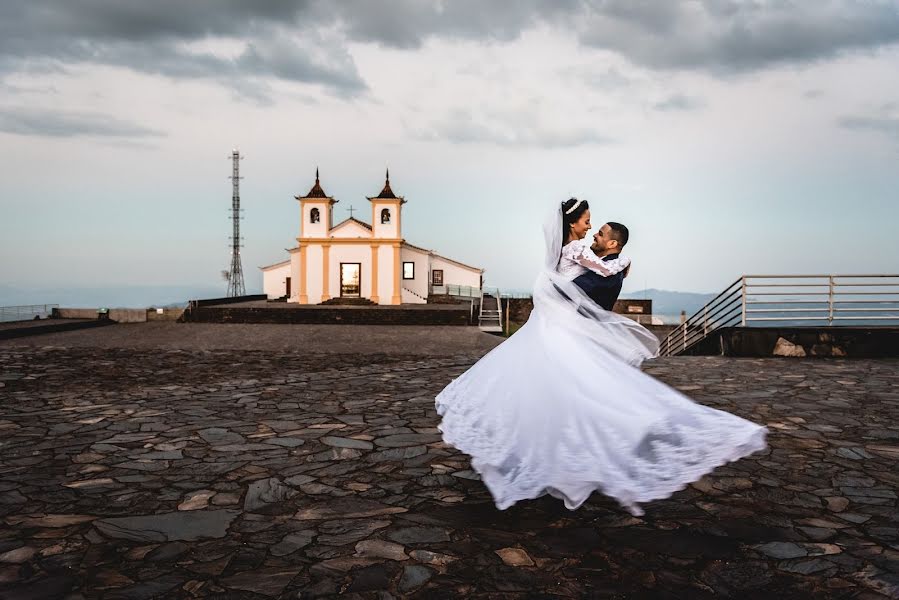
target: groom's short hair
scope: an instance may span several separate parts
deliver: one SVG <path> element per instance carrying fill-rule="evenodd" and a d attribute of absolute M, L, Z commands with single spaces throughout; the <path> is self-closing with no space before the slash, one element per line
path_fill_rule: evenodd
<path fill-rule="evenodd" d="M 629 232 L 627 227 L 620 223 L 614 222 L 608 222 L 609 227 L 611 230 L 611 237 L 619 242 L 619 246 L 623 247 L 627 244 L 629 236 Z"/>

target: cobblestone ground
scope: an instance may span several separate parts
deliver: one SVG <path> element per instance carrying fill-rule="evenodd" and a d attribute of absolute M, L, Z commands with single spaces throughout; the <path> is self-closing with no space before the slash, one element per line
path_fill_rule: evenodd
<path fill-rule="evenodd" d="M 899 361 L 796 361 L 681 358 L 656 361 L 645 370 L 703 402 L 770 426 L 770 450 L 722 469 L 669 499 L 648 505 L 645 517 L 635 519 L 598 494 L 575 513 L 548 497 L 497 512 L 464 456 L 440 443 L 433 396 L 477 358 L 473 356 L 325 355 L 256 351 L 162 351 L 0 345 L 0 598 L 313 598 L 341 594 L 351 598 L 563 597 L 630 598 L 899 598 L 899 471 Z"/>

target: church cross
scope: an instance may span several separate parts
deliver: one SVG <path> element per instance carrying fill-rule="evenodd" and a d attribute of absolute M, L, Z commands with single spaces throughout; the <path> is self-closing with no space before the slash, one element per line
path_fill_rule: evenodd
<path fill-rule="evenodd" d="M 355 209 L 351 205 L 348 209 L 350 213 L 350 218 L 353 218 L 353 213 Z"/>

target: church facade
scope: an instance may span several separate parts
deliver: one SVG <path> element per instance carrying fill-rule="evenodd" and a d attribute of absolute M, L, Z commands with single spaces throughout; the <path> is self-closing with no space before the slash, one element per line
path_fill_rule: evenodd
<path fill-rule="evenodd" d="M 339 201 L 324 193 L 317 170 L 315 183 L 306 195 L 294 197 L 299 201 L 300 221 L 296 247 L 289 250 L 289 259 L 262 268 L 264 293 L 271 299 L 284 298 L 289 302 L 304 304 L 317 304 L 338 299 L 366 299 L 378 305 L 426 304 L 430 295 L 444 295 L 479 296 L 484 270 L 442 256 L 432 251 L 407 243 L 403 237 L 402 210 L 406 200 L 392 191 L 388 171 L 384 187 L 378 195 L 368 198 L 371 208 L 371 223 L 352 217 L 333 225 L 334 205 Z"/>

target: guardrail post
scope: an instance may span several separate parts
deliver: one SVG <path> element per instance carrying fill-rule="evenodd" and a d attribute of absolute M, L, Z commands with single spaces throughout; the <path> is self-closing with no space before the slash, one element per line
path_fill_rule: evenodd
<path fill-rule="evenodd" d="M 704 337 L 708 335 L 708 304 L 704 307 L 703 330 L 703 335 Z"/>
<path fill-rule="evenodd" d="M 828 316 L 828 325 L 832 327 L 834 315 L 834 276 L 830 274 L 829 279 L 829 286 L 828 303 L 829 307 Z"/>
<path fill-rule="evenodd" d="M 746 278 L 744 275 L 741 279 L 741 326 L 744 327 L 746 326 Z"/>

